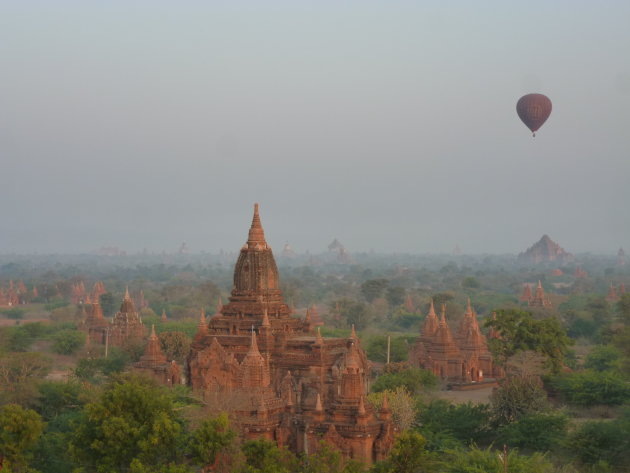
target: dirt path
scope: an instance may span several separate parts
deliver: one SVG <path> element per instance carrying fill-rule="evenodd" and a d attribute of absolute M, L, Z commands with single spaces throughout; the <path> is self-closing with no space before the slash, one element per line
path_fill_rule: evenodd
<path fill-rule="evenodd" d="M 457 391 L 436 391 L 433 395 L 435 398 L 444 399 L 456 404 L 471 402 L 476 404 L 483 403 L 489 403 L 489 399 L 493 389 L 492 385 L 481 389 Z"/>

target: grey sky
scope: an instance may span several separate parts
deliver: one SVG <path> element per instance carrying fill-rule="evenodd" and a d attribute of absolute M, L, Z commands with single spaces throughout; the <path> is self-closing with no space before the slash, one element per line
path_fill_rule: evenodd
<path fill-rule="evenodd" d="M 244 240 L 254 201 L 258 201 L 269 241 L 277 250 L 288 240 L 297 251 L 320 251 L 336 236 L 352 250 L 448 252 L 458 243 L 465 252 L 519 252 L 547 233 L 568 250 L 613 253 L 620 245 L 630 249 L 630 131 L 630 1 L 445 2 L 441 1 L 255 1 L 197 2 L 123 1 L 0 1 L 0 252 L 86 251 L 105 245 L 134 250 L 175 250 L 183 240 L 195 251 L 237 250 Z M 534 140 L 515 114 L 515 104 L 521 94 L 542 92 L 553 100 L 553 113 Z"/>

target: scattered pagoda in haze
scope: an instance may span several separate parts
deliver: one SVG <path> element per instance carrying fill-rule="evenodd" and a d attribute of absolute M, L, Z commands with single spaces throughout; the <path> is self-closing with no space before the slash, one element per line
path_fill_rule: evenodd
<path fill-rule="evenodd" d="M 625 252 L 623 248 L 619 248 L 617 255 L 616 262 L 617 266 L 625 266 L 627 261 Z"/>
<path fill-rule="evenodd" d="M 529 307 L 551 307 L 552 304 L 546 296 L 540 280 L 539 280 L 536 288 L 534 293 L 532 293 L 531 285 L 528 283 L 525 284 L 523 288 L 523 292 L 520 298 L 520 302 L 526 302 Z"/>
<path fill-rule="evenodd" d="M 138 362 L 134 363 L 133 367 L 137 371 L 145 373 L 156 380 L 161 384 L 169 386 L 181 384 L 182 380 L 180 368 L 174 360 L 169 362 L 163 352 L 158 338 L 155 332 L 155 326 L 152 326 L 151 332 L 143 355 Z"/>
<path fill-rule="evenodd" d="M 570 253 L 567 252 L 555 242 L 551 240 L 549 236 L 545 234 L 539 241 L 522 253 L 518 255 L 519 262 L 535 264 L 547 262 L 557 262 L 562 265 L 574 261 L 574 256 Z"/>
<path fill-rule="evenodd" d="M 429 311 L 424 321 L 420 335 L 410 353 L 410 362 L 425 369 L 429 370 L 442 379 L 453 383 L 464 384 L 481 383 L 486 377 L 495 378 L 501 376 L 501 370 L 494 365 L 492 357 L 488 349 L 486 339 L 479 327 L 476 314 L 472 308 L 469 298 L 466 311 L 454 336 L 446 319 L 446 307 L 442 305 L 441 315 L 438 320 L 432 300 Z"/>
<path fill-rule="evenodd" d="M 230 405 L 223 407 L 230 412 L 243 438 L 265 438 L 298 452 L 315 452 L 323 440 L 339 450 L 345 458 L 352 458 L 368 464 L 386 457 L 394 439 L 394 428 L 387 403 L 378 413 L 365 401 L 370 366 L 354 330 L 348 338 L 323 338 L 310 316 L 303 319 L 294 317 L 279 288 L 279 275 L 272 251 L 266 241 L 256 203 L 247 241 L 241 250 L 234 271 L 234 286 L 228 303 L 219 308 L 217 313 L 207 321 L 203 312 L 187 361 L 191 387 L 207 399 L 218 397 Z"/>

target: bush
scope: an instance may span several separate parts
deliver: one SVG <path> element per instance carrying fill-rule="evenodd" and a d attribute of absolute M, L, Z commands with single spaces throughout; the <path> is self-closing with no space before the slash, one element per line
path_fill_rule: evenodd
<path fill-rule="evenodd" d="M 377 378 L 372 387 L 372 392 L 379 392 L 387 390 L 394 391 L 399 387 L 405 387 L 410 394 L 417 394 L 423 390 L 437 386 L 437 377 L 430 371 L 418 368 L 408 368 L 395 373 L 387 373 L 382 375 Z"/>
<path fill-rule="evenodd" d="M 561 375 L 554 378 L 550 379 L 549 384 L 560 393 L 568 403 L 580 406 L 607 405 L 620 405 L 630 400 L 630 386 L 617 372 L 607 371 L 602 372 L 590 370 L 585 371 Z"/>
<path fill-rule="evenodd" d="M 55 353 L 66 355 L 71 355 L 84 346 L 86 337 L 84 333 L 76 330 L 63 330 L 56 333 L 53 337 L 53 343 L 52 348 Z"/>
<path fill-rule="evenodd" d="M 366 354 L 371 361 L 387 362 L 387 336 L 382 335 L 380 336 L 373 336 L 368 339 L 366 346 Z M 397 362 L 406 361 L 408 357 L 409 347 L 405 338 L 403 337 L 392 337 L 390 345 L 390 362 Z"/>
<path fill-rule="evenodd" d="M 524 416 L 519 420 L 504 426 L 499 431 L 499 435 L 501 442 L 511 447 L 515 447 L 538 451 L 548 451 L 557 448 L 566 437 L 568 424 L 568 418 L 564 414 L 555 412 L 556 413 L 536 413 Z"/>
<path fill-rule="evenodd" d="M 19 320 L 23 319 L 26 312 L 24 309 L 18 308 L 11 308 L 9 309 L 4 309 L 0 312 L 5 315 L 7 318 L 15 320 Z"/>
<path fill-rule="evenodd" d="M 421 433 L 430 441 L 432 448 L 440 450 L 456 445 L 487 444 L 492 440 L 492 432 L 490 428 L 490 407 L 486 404 L 477 404 L 469 403 L 456 405 L 444 400 L 433 400 L 428 404 L 420 405 L 418 409 L 419 413 L 416 419 Z"/>
<path fill-rule="evenodd" d="M 619 420 L 615 421 L 593 421 L 584 423 L 580 427 L 570 438 L 568 444 L 569 448 L 581 463 L 592 465 L 599 463 L 604 462 L 614 465 L 628 464 L 630 449 L 630 437 L 628 433 L 630 426 L 627 420 Z"/>
<path fill-rule="evenodd" d="M 621 361 L 622 355 L 618 348 L 612 345 L 600 345 L 593 348 L 586 358 L 584 366 L 586 368 L 598 371 L 619 370 L 621 366 Z"/>

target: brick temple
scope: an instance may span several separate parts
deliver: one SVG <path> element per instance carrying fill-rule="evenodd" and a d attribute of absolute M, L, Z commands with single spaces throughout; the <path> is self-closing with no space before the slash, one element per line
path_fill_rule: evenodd
<path fill-rule="evenodd" d="M 234 285 L 228 303 L 222 306 L 207 322 L 203 313 L 188 359 L 189 385 L 206 399 L 207 403 L 230 413 L 244 438 L 264 438 L 285 446 L 296 452 L 312 453 L 317 450 L 322 439 L 341 451 L 344 457 L 358 460 L 368 464 L 384 458 L 391 447 L 395 433 L 387 401 L 377 413 L 365 399 L 370 366 L 354 330 L 348 338 L 323 338 L 310 317 L 296 318 L 285 302 L 279 286 L 279 275 L 272 251 L 266 241 L 256 203 L 247 241 L 241 249 L 234 271 Z"/>
<path fill-rule="evenodd" d="M 487 378 L 495 378 L 501 376 L 501 371 L 494 363 L 488 348 L 486 339 L 479 326 L 476 314 L 472 308 L 469 298 L 466 311 L 455 333 L 451 330 L 447 321 L 445 305 L 443 305 L 439 319 L 435 311 L 433 301 L 431 301 L 429 312 L 424 321 L 420 335 L 410 354 L 410 362 L 430 371 L 442 379 L 451 383 L 470 384 L 482 382 Z"/>

